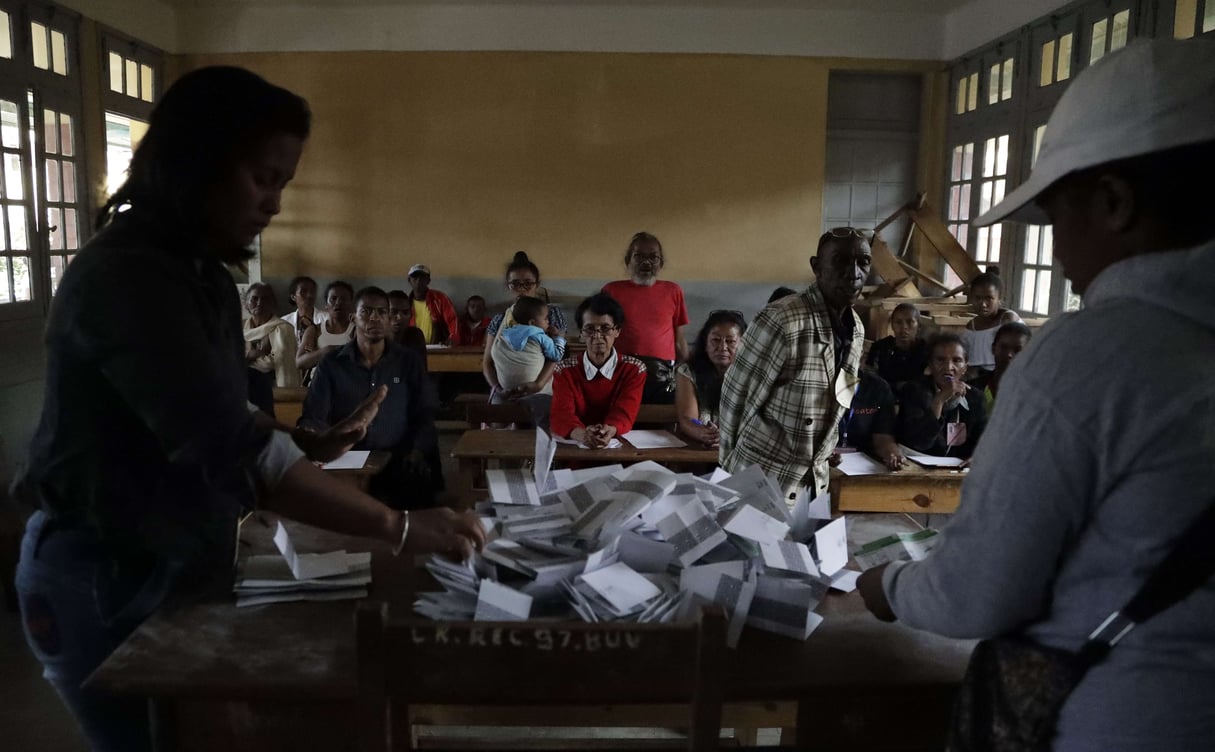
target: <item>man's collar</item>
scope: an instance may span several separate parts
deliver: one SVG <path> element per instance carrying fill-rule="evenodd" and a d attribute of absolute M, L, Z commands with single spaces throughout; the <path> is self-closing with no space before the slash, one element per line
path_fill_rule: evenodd
<path fill-rule="evenodd" d="M 609 357 L 602 367 L 596 368 L 590 361 L 588 356 L 584 353 L 583 356 L 583 363 L 584 375 L 588 381 L 593 380 L 597 374 L 601 374 L 610 381 L 613 377 L 618 361 L 617 352 L 613 349 Z"/>
<path fill-rule="evenodd" d="M 345 359 L 360 365 L 362 364 L 362 356 L 358 346 L 357 335 L 338 351 L 337 357 Z M 390 338 L 386 337 L 384 341 L 385 349 L 377 363 L 382 363 L 399 357 L 401 350 L 401 346 L 393 342 Z"/>

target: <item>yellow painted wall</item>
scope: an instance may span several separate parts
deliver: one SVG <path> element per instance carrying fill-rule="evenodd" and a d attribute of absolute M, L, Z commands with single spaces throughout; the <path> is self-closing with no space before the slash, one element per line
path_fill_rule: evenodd
<path fill-rule="evenodd" d="M 623 249 L 632 233 L 643 228 L 661 237 L 669 255 L 666 276 L 674 279 L 757 281 L 804 278 L 821 223 L 828 71 L 835 66 L 907 71 L 940 68 L 935 64 L 737 56 L 556 53 L 343 52 L 185 56 L 173 61 L 171 71 L 218 63 L 243 65 L 308 98 L 314 112 L 314 132 L 280 216 L 263 237 L 263 275 L 282 278 L 303 271 L 322 278 L 402 276 L 410 263 L 428 262 L 437 276 L 497 277 L 515 249 L 527 249 L 549 278 L 615 278 L 621 274 Z"/>

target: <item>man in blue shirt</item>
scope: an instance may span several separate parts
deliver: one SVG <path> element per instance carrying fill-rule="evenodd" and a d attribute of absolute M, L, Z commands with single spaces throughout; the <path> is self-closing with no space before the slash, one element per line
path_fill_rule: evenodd
<path fill-rule="evenodd" d="M 362 441 L 355 445 L 355 449 L 392 451 L 392 457 L 385 469 L 371 479 L 370 493 L 395 508 L 430 506 L 443 485 L 438 458 L 434 417 L 437 407 L 437 398 L 422 361 L 415 353 L 391 341 L 388 295 L 379 287 L 366 287 L 356 294 L 355 339 L 319 362 L 303 406 L 299 426 L 307 430 L 323 430 L 340 421 L 380 385 L 388 386 L 388 393 Z"/>

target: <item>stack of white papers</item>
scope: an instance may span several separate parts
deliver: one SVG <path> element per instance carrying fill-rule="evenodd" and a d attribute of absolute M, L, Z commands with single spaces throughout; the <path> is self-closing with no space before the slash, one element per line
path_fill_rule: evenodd
<path fill-rule="evenodd" d="M 321 469 L 328 470 L 358 470 L 363 468 L 370 454 L 370 450 L 352 450 L 347 452 L 337 459 L 323 465 Z"/>
<path fill-rule="evenodd" d="M 371 580 L 370 553 L 349 553 L 339 551 L 322 554 L 297 554 L 286 528 L 279 522 L 274 538 L 281 555 L 257 555 L 247 557 L 242 563 L 234 585 L 238 607 L 295 601 L 341 600 L 365 597 Z"/>
<path fill-rule="evenodd" d="M 636 449 L 669 448 L 686 447 L 686 443 L 668 431 L 660 430 L 647 430 L 635 429 L 621 436 Z"/>
<path fill-rule="evenodd" d="M 428 568 L 446 592 L 421 594 L 414 606 L 418 613 L 437 619 L 472 619 L 579 618 L 588 622 L 626 621 L 659 623 L 692 618 L 698 606 L 719 603 L 730 615 L 728 641 L 735 646 L 746 626 L 805 640 L 822 621 L 814 611 L 829 589 L 853 590 L 858 572 L 844 568 L 849 560 L 846 517 L 831 519 L 829 496 L 798 495 L 789 505 L 776 482 L 755 468 L 705 479 L 674 472 L 648 461 L 626 468 L 549 473 L 551 491 L 534 496 L 508 487 L 526 482 L 526 475 L 491 480 L 491 486 L 508 488 L 476 510 L 496 536 L 470 565 L 455 564 L 436 558 Z M 926 545 L 924 536 L 895 541 L 908 557 Z M 889 541 L 869 552 L 886 551 L 895 544 Z"/>

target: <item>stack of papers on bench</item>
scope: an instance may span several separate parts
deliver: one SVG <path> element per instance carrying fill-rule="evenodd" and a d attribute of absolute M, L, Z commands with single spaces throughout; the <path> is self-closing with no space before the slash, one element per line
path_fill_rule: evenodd
<path fill-rule="evenodd" d="M 854 589 L 856 571 L 844 569 L 849 559 L 845 518 L 831 519 L 829 497 L 801 494 L 790 509 L 778 484 L 755 466 L 732 476 L 719 471 L 710 479 L 675 473 L 653 462 L 591 470 L 549 470 L 551 451 L 545 437 L 538 436 L 536 466 L 530 471 L 500 471 L 489 474 L 491 500 L 476 507 L 491 540 L 481 555 L 464 564 L 434 557 L 428 567 L 445 592 L 420 594 L 415 604 L 416 612 L 435 619 L 511 620 L 552 617 L 597 622 L 618 621 L 660 623 L 691 619 L 700 605 L 718 603 L 730 613 L 729 643 L 735 645 L 747 626 L 805 640 L 822 622 L 815 610 L 829 589 Z"/>
<path fill-rule="evenodd" d="M 249 556 L 243 561 L 234 586 L 238 607 L 293 601 L 343 600 L 366 597 L 367 585 L 371 582 L 370 553 L 350 553 L 339 551 L 320 554 L 297 554 L 286 528 L 279 522 L 273 539 L 281 554 Z"/>

